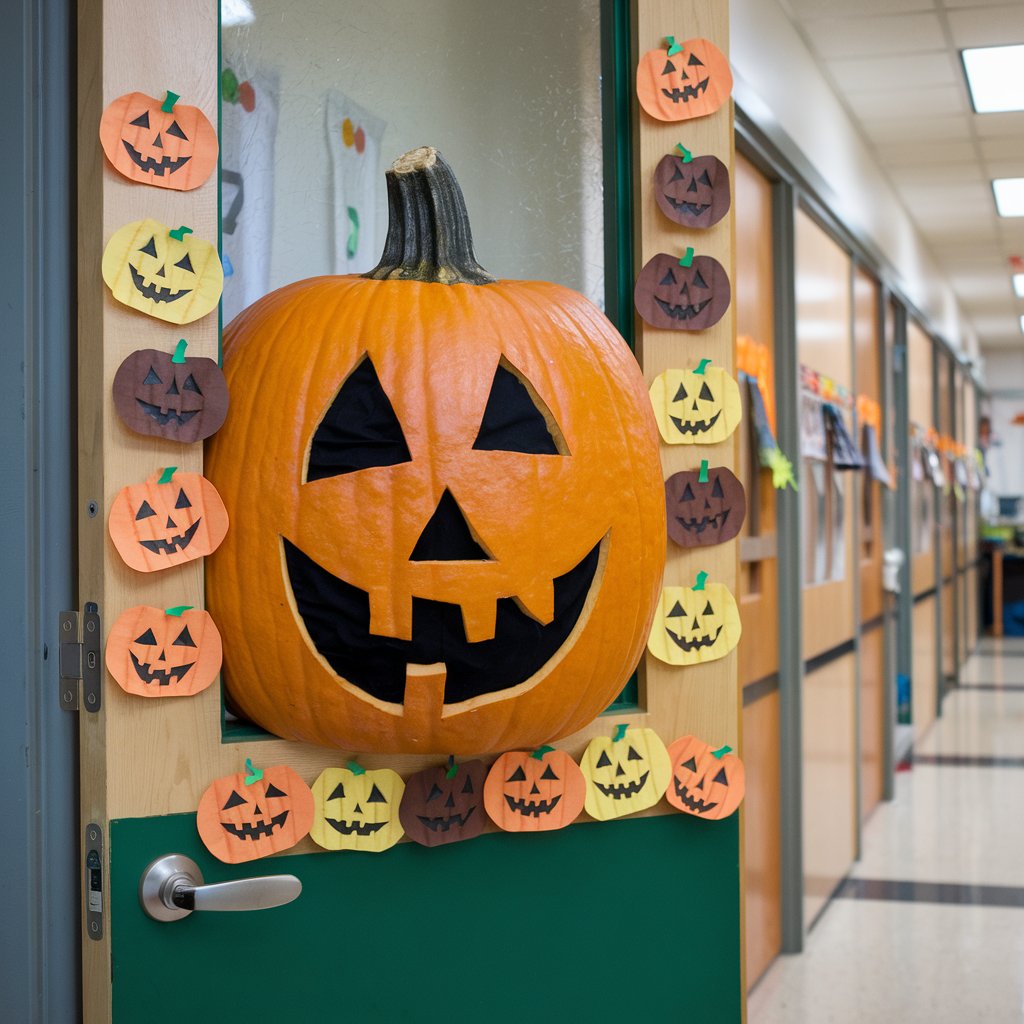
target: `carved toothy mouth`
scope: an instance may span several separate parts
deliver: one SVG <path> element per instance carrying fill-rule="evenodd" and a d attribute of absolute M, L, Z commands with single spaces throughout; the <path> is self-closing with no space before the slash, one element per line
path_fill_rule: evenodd
<path fill-rule="evenodd" d="M 143 296 L 155 302 L 172 302 L 185 295 L 190 293 L 193 289 L 184 289 L 174 292 L 168 287 L 161 287 L 147 283 L 141 274 L 134 267 L 129 264 L 129 268 L 134 286 Z"/>
<path fill-rule="evenodd" d="M 511 810 L 527 816 L 537 816 L 550 813 L 560 800 L 562 795 L 558 795 L 547 801 L 540 801 L 532 802 L 524 799 L 516 800 L 507 794 L 503 794 L 508 805 Z"/>
<path fill-rule="evenodd" d="M 365 837 L 374 833 L 383 828 L 386 822 L 348 822 L 348 821 L 325 818 L 326 823 L 343 835 L 350 835 L 354 834 Z"/>
<path fill-rule="evenodd" d="M 710 526 L 716 529 L 723 527 L 729 515 L 730 509 L 725 509 L 719 513 L 711 516 L 705 516 L 698 519 L 695 517 L 688 519 L 679 516 L 675 517 L 677 521 L 685 530 L 699 534 L 703 533 L 705 529 Z"/>
<path fill-rule="evenodd" d="M 684 639 L 666 627 L 666 631 L 679 648 L 687 652 L 713 646 L 716 643 L 721 632 L 724 627 L 721 625 L 713 636 L 709 635 L 705 635 L 692 640 Z"/>
<path fill-rule="evenodd" d="M 225 822 L 221 822 L 223 828 L 236 837 L 242 840 L 249 839 L 254 840 L 267 837 L 283 825 L 290 811 L 286 810 L 273 817 L 269 822 L 249 823 L 247 822 L 237 826 Z"/>
<path fill-rule="evenodd" d="M 603 785 L 595 780 L 594 784 L 604 796 L 609 796 L 616 800 L 632 796 L 639 792 L 645 784 L 649 775 L 649 771 L 644 773 L 637 781 L 617 784 Z"/>
<path fill-rule="evenodd" d="M 696 434 L 709 431 L 715 425 L 721 414 L 721 409 L 709 421 L 699 420 L 685 420 L 671 415 L 670 418 L 680 433 L 687 434 Z"/>
<path fill-rule="evenodd" d="M 418 820 L 426 827 L 435 832 L 441 831 L 448 832 L 453 824 L 462 827 L 468 821 L 476 809 L 474 805 L 464 815 L 457 813 L 447 817 L 432 818 L 420 815 L 417 815 Z"/>
<path fill-rule="evenodd" d="M 695 86 L 686 85 L 682 89 L 676 88 L 671 90 L 663 88 L 661 90 L 664 95 L 675 103 L 688 101 L 689 99 L 697 97 L 707 89 L 709 79 L 704 79 Z"/>
<path fill-rule="evenodd" d="M 682 803 L 690 810 L 699 813 L 705 813 L 717 806 L 717 801 L 706 802 L 701 798 L 692 796 L 686 786 L 681 784 L 675 777 L 674 780 L 675 793 Z"/>
<path fill-rule="evenodd" d="M 138 676 L 143 683 L 148 684 L 155 682 L 160 686 L 166 686 L 174 682 L 180 683 L 185 675 L 195 663 L 189 663 L 179 666 L 170 667 L 165 670 L 148 668 L 148 663 L 142 664 L 132 651 L 130 653 L 132 663 Z"/>
<path fill-rule="evenodd" d="M 167 425 L 172 419 L 176 421 L 176 425 L 182 426 L 195 416 L 199 410 L 186 410 L 176 411 L 170 408 L 165 412 L 161 411 L 161 407 L 136 398 L 136 401 L 143 411 L 162 426 Z"/>
<path fill-rule="evenodd" d="M 655 301 L 664 313 L 672 319 L 685 320 L 691 320 L 698 316 L 710 302 L 710 298 L 699 303 L 675 305 L 667 302 L 655 296 Z"/>
<path fill-rule="evenodd" d="M 191 159 L 191 155 L 175 158 L 165 156 L 159 160 L 154 158 L 144 157 L 128 142 L 122 138 L 122 143 L 133 162 L 141 169 L 147 172 L 151 171 L 157 176 L 163 176 L 165 172 L 172 174 Z"/>
<path fill-rule="evenodd" d="M 193 525 L 188 528 L 184 534 L 175 536 L 167 540 L 140 540 L 139 543 L 148 550 L 157 553 L 170 553 L 187 548 L 194 536 L 203 517 L 199 517 Z"/>
<path fill-rule="evenodd" d="M 671 206 L 677 210 L 682 210 L 693 216 L 699 216 L 709 209 L 710 204 L 699 204 L 675 199 L 665 193 L 664 197 Z"/>

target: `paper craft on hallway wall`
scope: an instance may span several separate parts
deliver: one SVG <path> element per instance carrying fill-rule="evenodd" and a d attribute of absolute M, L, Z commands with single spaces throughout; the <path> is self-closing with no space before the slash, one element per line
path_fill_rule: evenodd
<path fill-rule="evenodd" d="M 665 746 L 652 728 L 633 728 L 622 724 L 615 726 L 611 736 L 595 736 L 584 751 L 580 766 L 587 785 L 585 807 L 588 814 L 600 822 L 635 813 L 655 805 L 661 798 L 671 778 L 671 765 Z"/>
<path fill-rule="evenodd" d="M 213 682 L 221 668 L 222 650 L 221 637 L 210 615 L 202 609 L 179 605 L 165 610 L 141 605 L 127 609 L 115 621 L 108 634 L 105 651 L 106 666 L 120 687 L 127 693 L 152 698 L 190 696 L 203 690 Z"/>
<path fill-rule="evenodd" d="M 223 540 L 228 528 L 228 514 L 215 487 L 199 473 L 177 472 L 175 467 L 167 467 L 140 484 L 126 486 L 115 496 L 108 518 L 108 531 L 117 551 L 128 566 L 141 572 L 152 572 L 180 564 L 212 553 Z"/>
<path fill-rule="evenodd" d="M 739 533 L 746 515 L 746 500 L 743 485 L 727 467 L 709 467 L 707 460 L 703 460 L 700 469 L 675 473 L 665 481 L 666 508 L 668 536 L 677 544 L 685 548 L 715 545 L 730 540 Z"/>
<path fill-rule="evenodd" d="M 844 411 L 832 402 L 824 402 L 823 411 L 827 431 L 830 436 L 829 448 L 832 465 L 839 470 L 863 469 L 865 460 L 846 426 Z"/>
<path fill-rule="evenodd" d="M 710 227 L 719 222 L 729 211 L 731 204 L 731 194 L 728 168 L 714 155 L 695 156 L 681 144 L 677 144 L 677 153 L 664 155 L 655 169 L 653 186 L 655 199 L 660 210 L 673 222 L 689 228 L 701 229 Z"/>
<path fill-rule="evenodd" d="M 710 360 L 702 359 L 695 369 L 667 369 L 655 378 L 650 389 L 650 396 L 659 430 L 664 441 L 670 444 L 713 444 L 726 440 L 733 432 L 743 417 L 738 384 L 723 368 L 710 365 Z"/>
<path fill-rule="evenodd" d="M 648 651 L 660 661 L 677 666 L 700 664 L 722 658 L 735 648 L 740 639 L 742 630 L 737 604 L 732 594 L 724 584 L 708 583 L 706 572 L 699 572 L 694 587 L 664 587 L 648 641 Z"/>
<path fill-rule="evenodd" d="M 800 392 L 800 418 L 801 458 L 824 462 L 828 459 L 826 429 L 823 406 L 824 402 L 822 397 L 805 388 Z"/>
<path fill-rule="evenodd" d="M 681 331 L 696 331 L 705 329 L 717 323 L 728 309 L 731 299 L 731 289 L 727 273 L 721 263 L 711 256 L 695 256 L 692 246 L 680 257 L 665 253 L 657 254 L 645 264 L 638 277 L 634 291 L 634 303 L 637 311 L 646 322 L 656 328 Z"/>
<path fill-rule="evenodd" d="M 583 809 L 586 795 L 586 782 L 578 764 L 565 752 L 546 745 L 532 751 L 512 751 L 501 755 L 490 769 L 484 788 L 484 803 L 489 817 L 501 829 L 511 832 L 535 832 L 561 829 L 572 823 Z"/>
<path fill-rule="evenodd" d="M 115 170 L 132 181 L 175 190 L 191 190 L 203 184 L 217 166 L 218 146 L 216 133 L 210 121 L 199 108 L 182 103 L 176 93 L 167 91 L 161 100 L 138 91 L 117 97 L 103 112 L 99 129 L 100 142 L 108 161 Z"/>
<path fill-rule="evenodd" d="M 486 768 L 481 760 L 457 762 L 451 756 L 446 763 L 430 767 L 409 777 L 399 811 L 400 819 L 408 837 L 420 845 L 430 847 L 449 844 L 474 838 L 480 834 L 485 820 L 483 802 Z"/>
<path fill-rule="evenodd" d="M 314 818 L 314 799 L 309 788 L 292 768 L 282 765 L 261 769 L 252 767 L 251 761 L 246 761 L 246 770 L 214 780 L 201 796 L 196 817 L 197 831 L 208 851 L 222 862 L 235 864 L 265 857 L 293 847 L 308 834 Z"/>
<path fill-rule="evenodd" d="M 745 772 L 743 762 L 726 746 L 715 749 L 695 736 L 686 735 L 669 744 L 668 753 L 672 765 L 673 777 L 665 793 L 669 803 L 682 812 L 706 819 L 719 820 L 732 814 L 739 806 L 745 793 Z"/>
<path fill-rule="evenodd" d="M 403 828 L 399 818 L 399 808 L 405 788 L 402 778 L 395 771 L 385 768 L 368 770 L 352 760 L 346 768 L 327 767 L 312 785 L 315 811 L 310 831 L 311 838 L 320 846 L 331 851 L 350 850 L 379 853 L 395 845 L 403 835 Z"/>
<path fill-rule="evenodd" d="M 162 320 L 180 325 L 200 319 L 216 309 L 223 286 L 223 273 L 216 246 L 194 236 L 191 228 L 184 226 L 173 229 L 155 220 L 148 218 L 124 225 L 112 236 L 105 249 L 101 266 L 103 278 L 115 299 L 133 309 Z"/>
<path fill-rule="evenodd" d="M 187 341 L 180 339 L 173 353 L 151 349 L 136 350 L 119 365 L 114 378 L 112 390 L 115 409 L 127 427 L 140 434 L 156 436 L 184 443 L 194 442 L 210 436 L 222 425 L 228 409 L 228 389 L 223 373 L 215 360 L 205 357 L 185 355 Z"/>
<path fill-rule="evenodd" d="M 687 39 L 677 43 L 675 37 L 667 35 L 661 48 L 648 51 L 641 57 L 636 73 L 636 93 L 641 106 L 646 113 L 662 121 L 681 121 L 714 113 L 727 101 L 734 85 L 728 58 L 713 42 L 704 38 Z"/>
<path fill-rule="evenodd" d="M 740 371 L 737 376 L 740 387 L 745 388 L 748 396 L 751 414 L 750 419 L 760 466 L 770 470 L 772 474 L 772 484 L 775 489 L 784 489 L 789 486 L 794 490 L 798 490 L 791 461 L 786 456 L 778 446 L 769 418 L 766 404 L 759 380 L 750 374 Z"/>

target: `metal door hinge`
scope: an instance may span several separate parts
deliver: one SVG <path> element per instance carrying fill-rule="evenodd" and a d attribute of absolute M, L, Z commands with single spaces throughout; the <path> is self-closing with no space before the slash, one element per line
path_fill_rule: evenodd
<path fill-rule="evenodd" d="M 60 706 L 67 710 L 78 710 L 80 706 L 79 687 L 81 682 L 82 699 L 85 709 L 90 712 L 100 711 L 101 695 L 102 661 L 100 655 L 101 632 L 98 605 L 92 602 L 86 602 L 81 618 L 83 626 L 80 630 L 79 613 L 75 611 L 61 611 L 59 618 L 59 640 Z"/>

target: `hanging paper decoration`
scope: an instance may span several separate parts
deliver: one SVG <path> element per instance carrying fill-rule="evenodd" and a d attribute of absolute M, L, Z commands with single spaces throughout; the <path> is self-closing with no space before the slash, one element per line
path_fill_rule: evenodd
<path fill-rule="evenodd" d="M 533 751 L 514 751 L 503 754 L 495 762 L 487 776 L 484 788 L 484 804 L 488 815 L 499 828 L 511 832 L 535 832 L 561 829 L 572 823 L 584 807 L 587 785 L 580 768 L 567 753 L 548 746 L 543 746 Z"/>
<path fill-rule="evenodd" d="M 746 500 L 743 485 L 727 467 L 709 467 L 705 459 L 700 469 L 673 474 L 665 482 L 666 506 L 668 535 L 675 543 L 685 548 L 714 545 L 730 540 L 740 532 L 746 513 Z"/>
<path fill-rule="evenodd" d="M 726 746 L 713 750 L 710 745 L 691 735 L 686 735 L 669 744 L 668 751 L 674 776 L 666 791 L 667 801 L 678 810 L 703 818 L 717 820 L 730 816 L 739 806 L 745 793 L 745 774 L 743 762 Z"/>
<path fill-rule="evenodd" d="M 689 228 L 702 229 L 713 226 L 727 214 L 731 205 L 731 194 L 728 167 L 714 155 L 694 156 L 680 144 L 681 155 L 667 154 L 659 162 L 654 173 L 654 196 L 659 208 L 673 222 Z"/>
<path fill-rule="evenodd" d="M 744 375 L 756 382 L 757 388 L 767 421 L 768 429 L 774 441 L 776 428 L 774 374 L 772 353 L 767 345 L 746 335 L 738 335 L 736 343 L 736 363 L 737 379 Z"/>
<path fill-rule="evenodd" d="M 823 413 L 827 431 L 830 436 L 829 448 L 832 464 L 837 470 L 864 469 L 865 460 L 849 432 L 846 426 L 842 411 L 830 402 L 824 402 Z"/>
<path fill-rule="evenodd" d="M 400 840 L 404 832 L 399 816 L 399 808 L 405 787 L 401 777 L 395 771 L 386 768 L 367 770 L 353 760 L 346 768 L 327 767 L 313 784 L 314 815 L 309 834 L 318 845 L 328 850 L 353 850 L 377 853 L 390 848 Z"/>
<path fill-rule="evenodd" d="M 106 666 L 118 684 L 125 692 L 145 697 L 170 697 L 194 695 L 211 685 L 220 669 L 222 657 L 221 638 L 212 618 L 206 611 L 188 606 L 180 606 L 164 610 L 148 606 L 136 606 L 126 610 L 114 621 L 107 638 L 105 653 Z"/>
<path fill-rule="evenodd" d="M 823 462 L 828 458 L 825 418 L 823 407 L 824 403 L 821 397 L 803 388 L 800 394 L 801 457 Z"/>
<path fill-rule="evenodd" d="M 140 92 L 133 92 L 118 97 L 103 111 L 99 131 L 101 144 L 108 161 L 120 174 L 133 181 L 168 189 L 189 190 L 202 185 L 217 166 L 218 146 L 216 132 L 205 114 L 196 107 L 181 103 L 175 93 L 168 91 L 162 101 Z"/>
<path fill-rule="evenodd" d="M 671 36 L 665 38 L 665 47 L 649 51 L 641 58 L 637 69 L 636 84 L 637 98 L 645 112 L 661 121 L 681 121 L 713 113 L 727 101 L 732 89 L 733 81 L 728 59 L 716 45 L 705 38 L 695 38 L 676 43 L 675 38 Z"/>
<path fill-rule="evenodd" d="M 247 770 L 217 779 L 202 794 L 197 812 L 197 830 L 207 850 L 224 863 L 241 863 L 268 856 L 293 847 L 308 834 L 314 818 L 314 801 L 310 789 L 290 767 L 281 765 L 263 769 L 253 768 L 250 761 L 246 761 Z"/>
<path fill-rule="evenodd" d="M 138 433 L 189 443 L 211 436 L 223 423 L 228 407 L 228 392 L 223 373 L 215 360 L 204 357 L 185 357 L 186 340 L 181 338 L 173 354 L 152 349 L 136 350 L 119 365 L 113 381 L 113 400 L 116 411 L 128 428 Z"/>
<path fill-rule="evenodd" d="M 856 401 L 857 419 L 862 428 L 862 451 L 868 471 L 873 479 L 888 487 L 892 486 L 891 475 L 882 456 L 879 441 L 881 430 L 881 408 L 878 402 L 865 395 L 859 395 Z"/>
<path fill-rule="evenodd" d="M 486 768 L 482 761 L 474 760 L 457 763 L 451 756 L 447 763 L 426 769 L 409 777 L 399 811 L 401 822 L 409 838 L 421 845 L 429 847 L 449 844 L 475 838 L 481 833 L 485 819 L 483 802 Z"/>
<path fill-rule="evenodd" d="M 110 238 L 103 255 L 101 269 L 104 280 L 116 300 L 138 311 L 159 319 L 180 325 L 200 319 L 216 309 L 223 286 L 223 273 L 216 247 L 210 243 L 192 236 L 192 229 L 184 226 L 173 230 L 155 220 L 149 218 L 124 225 Z"/>
<path fill-rule="evenodd" d="M 658 254 L 646 263 L 638 277 L 634 292 L 634 303 L 637 311 L 646 322 L 656 328 L 672 330 L 695 331 L 714 326 L 727 311 L 731 298 L 731 288 L 725 268 L 711 256 L 695 256 L 690 246 L 682 258 L 665 253 Z"/>
<path fill-rule="evenodd" d="M 714 444 L 727 439 L 737 427 L 742 417 L 742 407 L 737 382 L 722 368 L 709 365 L 710 361 L 705 359 L 694 369 L 669 369 L 658 375 L 652 383 L 650 393 L 657 423 L 663 439 L 670 444 Z"/>
<path fill-rule="evenodd" d="M 707 573 L 700 572 L 693 587 L 670 586 L 664 588 L 648 641 L 648 649 L 653 656 L 670 665 L 693 665 L 721 659 L 736 647 L 742 631 L 738 608 L 733 595 L 724 584 L 707 583 Z"/>
<path fill-rule="evenodd" d="M 630 728 L 623 723 L 615 727 L 612 736 L 597 736 L 592 739 L 584 752 L 580 766 L 587 785 L 585 807 L 588 814 L 598 820 L 607 820 L 638 812 L 656 804 L 664 793 L 671 777 L 671 766 L 665 746 L 654 730 L 647 728 Z"/>
<path fill-rule="evenodd" d="M 224 539 L 228 528 L 228 514 L 215 487 L 200 474 L 188 472 L 177 473 L 175 467 L 168 467 L 140 484 L 126 486 L 115 496 L 108 518 L 108 531 L 117 551 L 128 566 L 141 572 L 150 572 L 174 566 L 212 553 Z"/>
<path fill-rule="evenodd" d="M 738 375 L 740 385 L 746 387 L 749 398 L 754 436 L 760 465 L 770 470 L 772 474 L 772 484 L 775 489 L 784 489 L 788 486 L 795 490 L 798 489 L 791 462 L 779 448 L 769 420 L 763 394 L 758 379 L 741 371 Z"/>

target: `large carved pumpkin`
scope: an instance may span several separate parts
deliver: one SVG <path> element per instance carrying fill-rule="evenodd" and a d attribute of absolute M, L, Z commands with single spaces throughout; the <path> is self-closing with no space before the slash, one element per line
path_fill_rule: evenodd
<path fill-rule="evenodd" d="M 367 276 L 326 277 L 295 283 L 266 296 L 239 316 L 225 332 L 225 368 L 236 411 L 208 447 L 207 470 L 224 497 L 234 523 L 228 542 L 208 565 L 208 604 L 225 637 L 227 691 L 236 710 L 279 736 L 356 750 L 458 754 L 537 746 L 586 725 L 613 699 L 638 662 L 657 598 L 665 546 L 664 505 L 655 425 L 639 369 L 626 345 L 599 311 L 577 293 L 546 282 L 494 281 L 475 261 L 461 189 L 436 150 L 424 148 L 402 157 L 387 175 L 392 218 L 381 264 Z"/>

